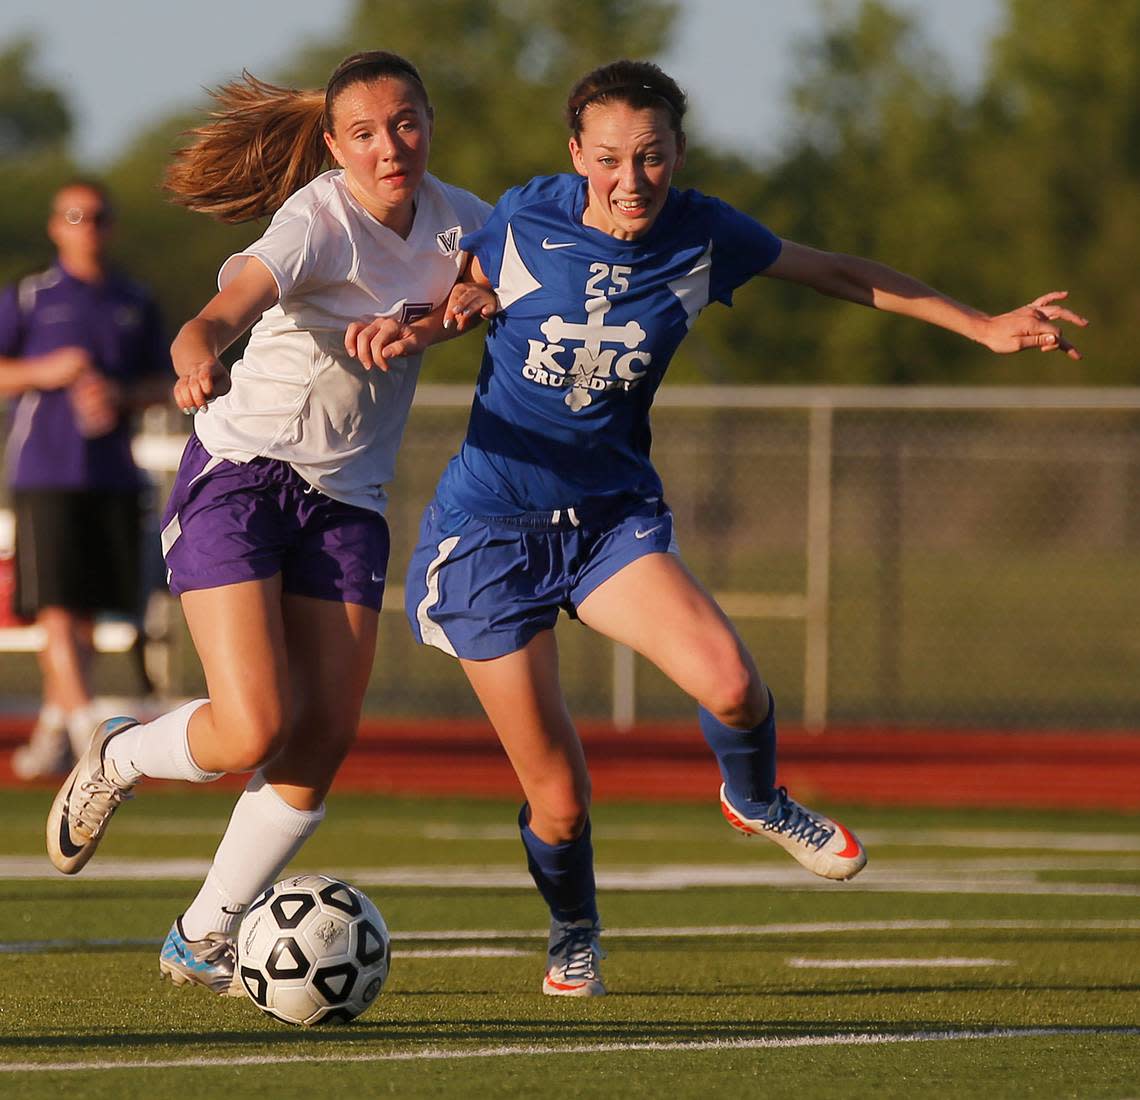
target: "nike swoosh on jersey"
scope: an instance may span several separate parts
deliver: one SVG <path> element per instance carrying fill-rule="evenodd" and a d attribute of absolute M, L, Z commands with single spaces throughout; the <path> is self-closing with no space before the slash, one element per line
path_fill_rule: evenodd
<path fill-rule="evenodd" d="M 643 539 L 660 529 L 662 525 L 659 524 L 646 530 L 639 529 L 635 531 L 635 539 Z"/>
<path fill-rule="evenodd" d="M 540 246 L 545 250 L 553 250 L 571 247 L 575 246 L 577 242 L 551 242 L 549 238 L 544 238 Z"/>
<path fill-rule="evenodd" d="M 74 787 L 74 780 L 63 803 L 59 833 L 59 843 L 60 851 L 68 858 L 78 855 L 82 850 L 82 846 L 76 846 L 72 841 L 68 824 L 70 812 L 70 800 Z"/>

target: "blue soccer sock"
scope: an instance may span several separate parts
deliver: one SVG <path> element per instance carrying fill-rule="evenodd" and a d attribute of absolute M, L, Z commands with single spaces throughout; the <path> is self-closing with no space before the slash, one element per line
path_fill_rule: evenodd
<path fill-rule="evenodd" d="M 587 918 L 597 922 L 598 916 L 590 823 L 588 819 L 582 833 L 574 840 L 552 845 L 541 840 L 529 827 L 529 805 L 524 803 L 520 811 L 518 820 L 522 841 L 527 854 L 528 868 L 537 887 L 555 919 L 562 921 L 575 921 Z"/>
<path fill-rule="evenodd" d="M 715 754 L 730 802 L 740 811 L 749 812 L 766 806 L 775 796 L 776 758 L 776 731 L 774 698 L 769 690 L 769 712 L 764 721 L 749 730 L 735 729 L 722 723 L 703 707 L 699 711 L 699 722 L 702 733 Z"/>

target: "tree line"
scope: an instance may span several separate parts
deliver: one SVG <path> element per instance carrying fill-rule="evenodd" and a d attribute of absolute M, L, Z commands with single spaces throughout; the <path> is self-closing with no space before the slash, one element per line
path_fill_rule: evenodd
<path fill-rule="evenodd" d="M 676 183 L 716 194 L 758 218 L 782 236 L 819 247 L 870 256 L 917 275 L 955 297 L 996 313 L 1048 289 L 1063 288 L 1094 323 L 1080 338 L 1084 362 L 1030 353 L 997 359 L 963 339 L 766 280 L 756 280 L 736 293 L 736 308 L 706 310 L 670 371 L 679 381 L 865 384 L 1140 384 L 1140 364 L 1126 346 L 1128 322 L 1140 305 L 1140 0 L 1005 0 L 1003 27 L 986 50 L 983 81 L 968 92 L 955 83 L 917 18 L 883 0 L 864 0 L 856 5 L 825 5 L 821 31 L 799 45 L 786 145 L 765 161 L 732 154 L 690 138 L 688 165 Z M 283 60 L 279 70 L 255 75 L 294 87 L 321 87 L 337 61 L 360 46 L 379 45 L 407 55 L 420 67 L 437 111 L 431 171 L 493 200 L 508 186 L 568 166 L 561 113 L 566 91 L 579 74 L 616 56 L 661 57 L 672 39 L 677 13 L 669 0 L 498 0 L 421 0 L 413 6 L 358 0 L 344 30 Z M 209 298 L 221 260 L 261 232 L 257 224 L 229 228 L 175 207 L 161 194 L 161 175 L 183 132 L 201 120 L 202 104 L 147 129 L 103 174 L 123 210 L 116 251 L 126 267 L 157 290 L 172 329 Z M 48 197 L 56 183 L 81 170 L 69 149 L 73 119 L 63 94 L 36 76 L 34 41 L 0 43 L 0 281 L 42 266 L 50 254 L 43 232 Z M 473 379 L 478 359 L 470 341 L 456 341 L 431 356 L 431 380 Z"/>

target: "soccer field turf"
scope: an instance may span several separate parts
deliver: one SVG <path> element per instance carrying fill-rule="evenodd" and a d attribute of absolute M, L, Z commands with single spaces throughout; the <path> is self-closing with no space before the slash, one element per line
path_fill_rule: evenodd
<path fill-rule="evenodd" d="M 328 819 L 292 868 L 338 875 L 364 888 L 393 930 L 393 972 L 379 1000 L 353 1025 L 311 1030 L 290 1028 L 261 1015 L 251 1003 L 173 987 L 157 978 L 157 944 L 197 887 L 235 796 L 230 792 L 147 790 L 119 813 L 95 861 L 73 880 L 55 874 L 42 854 L 43 819 L 50 791 L 6 791 L 0 802 L 0 1095 L 32 1098 L 74 1091 L 86 1097 L 214 1097 L 243 1090 L 275 1096 L 670 1097 L 783 1094 L 810 1097 L 1018 1096 L 1127 1097 L 1140 1095 L 1140 817 L 1090 814 L 851 810 L 841 816 L 867 842 L 871 864 L 853 884 L 816 880 L 771 844 L 737 836 L 725 826 L 715 805 L 604 804 L 593 812 L 610 997 L 582 1002 L 541 996 L 545 915 L 525 871 L 511 803 L 333 796 Z"/>

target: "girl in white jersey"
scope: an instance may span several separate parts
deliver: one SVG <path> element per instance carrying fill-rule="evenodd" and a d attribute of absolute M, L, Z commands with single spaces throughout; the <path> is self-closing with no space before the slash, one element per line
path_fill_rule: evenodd
<path fill-rule="evenodd" d="M 484 222 L 489 207 L 473 195 L 442 183 L 426 173 L 433 121 L 428 96 L 415 67 L 397 55 L 376 51 L 351 56 L 336 69 L 323 93 L 290 92 L 248 78 L 219 92 L 223 110 L 180 155 L 166 182 L 179 202 L 234 222 L 277 210 L 264 236 L 222 265 L 218 294 L 180 332 L 172 348 L 178 406 L 197 415 L 164 519 L 162 538 L 172 592 L 179 595 L 210 694 L 144 725 L 119 717 L 102 724 L 54 802 L 47 826 L 48 853 L 59 871 L 75 874 L 90 859 L 113 811 L 143 776 L 207 783 L 228 772 L 255 772 L 237 804 L 201 891 L 172 927 L 160 953 L 160 970 L 172 979 L 235 995 L 233 933 L 247 905 L 275 878 L 323 818 L 325 796 L 355 735 L 374 653 L 388 554 L 384 499 L 420 366 L 420 352 L 454 320 L 461 331 L 479 292 L 461 290 L 448 300 L 465 261 L 457 242 Z M 363 313 L 378 318 L 377 359 L 366 368 L 344 345 L 345 328 Z M 218 356 L 253 325 L 244 357 L 228 372 Z M 330 153 L 339 168 L 317 175 Z"/>
<path fill-rule="evenodd" d="M 407 611 L 417 638 L 458 658 L 510 758 L 526 797 L 518 819 L 529 869 L 551 913 L 545 994 L 578 997 L 602 995 L 598 913 L 589 820 L 590 782 L 586 761 L 560 687 L 554 625 L 561 609 L 648 659 L 699 703 L 699 726 L 721 768 L 720 803 L 732 827 L 770 838 L 817 875 L 847 880 L 866 863 L 862 845 L 841 824 L 792 800 L 776 783 L 775 708 L 771 694 L 731 623 L 675 552 L 672 516 L 650 458 L 649 407 L 672 355 L 699 311 L 761 273 L 950 329 L 1000 353 L 1031 347 L 1076 354 L 1056 322 L 1085 323 L 1052 293 L 1009 313 L 990 317 L 880 264 L 784 242 L 751 218 L 708 196 L 672 189 L 672 174 L 683 164 L 685 96 L 673 80 L 651 63 L 621 61 L 587 74 L 572 91 L 567 107 L 574 175 L 541 178 L 504 194 L 485 226 L 466 240 L 475 273 L 496 288 L 501 311 L 491 323 L 466 439 L 428 506 L 405 589 Z"/>

